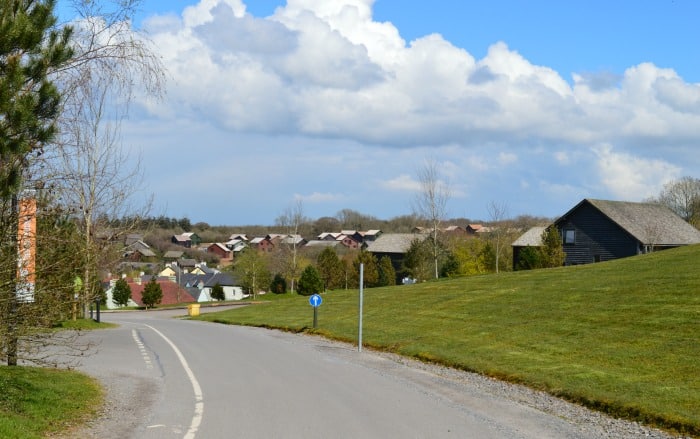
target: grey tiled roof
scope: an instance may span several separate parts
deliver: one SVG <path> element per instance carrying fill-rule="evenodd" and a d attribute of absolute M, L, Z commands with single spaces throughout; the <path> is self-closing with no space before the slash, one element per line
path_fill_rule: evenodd
<path fill-rule="evenodd" d="M 587 199 L 588 202 L 642 243 L 657 245 L 683 245 L 700 243 L 700 231 L 685 221 L 665 206 L 654 203 L 640 203 Z"/>
<path fill-rule="evenodd" d="M 367 251 L 375 253 L 395 253 L 402 254 L 407 252 L 414 240 L 422 240 L 426 239 L 427 235 L 410 233 L 398 233 L 394 234 L 388 233 L 384 233 L 374 241 L 368 242 Z"/>
<path fill-rule="evenodd" d="M 541 238 L 543 233 L 546 228 L 545 226 L 535 226 L 526 231 L 526 232 L 517 239 L 512 244 L 513 247 L 541 246 L 542 242 Z"/>

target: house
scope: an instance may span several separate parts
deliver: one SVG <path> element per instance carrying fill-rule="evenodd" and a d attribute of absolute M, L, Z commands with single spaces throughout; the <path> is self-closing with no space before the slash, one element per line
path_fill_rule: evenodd
<path fill-rule="evenodd" d="M 590 199 L 584 199 L 561 217 L 554 224 L 561 233 L 564 251 L 566 255 L 565 265 L 582 264 L 609 260 L 681 246 L 700 243 L 700 232 L 665 206 L 654 203 L 639 203 Z"/>
<path fill-rule="evenodd" d="M 123 257 L 132 261 L 142 261 L 151 258 L 155 258 L 156 254 L 151 250 L 150 246 L 141 240 L 136 240 L 126 247 L 124 251 Z"/>
<path fill-rule="evenodd" d="M 341 234 L 337 239 L 342 245 L 350 249 L 356 249 L 360 248 L 362 241 L 357 239 L 357 235 L 354 234 L 350 235 Z"/>
<path fill-rule="evenodd" d="M 513 255 L 513 270 L 516 270 L 520 262 L 520 254 L 523 249 L 529 247 L 538 247 L 542 246 L 542 236 L 547 226 L 535 226 L 528 230 L 512 243 Z"/>
<path fill-rule="evenodd" d="M 455 236 L 462 236 L 466 234 L 468 234 L 467 233 L 466 229 L 460 226 L 456 225 L 452 225 L 447 227 L 442 230 L 443 233 Z"/>
<path fill-rule="evenodd" d="M 232 259 L 232 251 L 225 244 L 219 243 L 213 243 L 207 247 L 207 252 L 212 253 L 223 259 Z"/>
<path fill-rule="evenodd" d="M 363 238 L 363 242 L 374 241 L 382 234 L 381 230 L 373 229 L 362 233 Z"/>
<path fill-rule="evenodd" d="M 259 251 L 266 252 L 272 252 L 275 246 L 275 244 L 269 234 L 268 236 L 262 237 L 256 237 L 251 240 L 250 243 L 251 248 L 255 248 Z"/>
<path fill-rule="evenodd" d="M 186 290 L 170 279 L 159 277 L 156 281 L 161 287 L 163 295 L 160 305 L 172 305 L 195 302 L 195 299 Z M 135 307 L 140 306 L 144 306 L 142 299 L 142 295 L 146 285 L 151 280 L 152 276 L 142 276 L 131 279 L 126 279 L 131 291 L 131 298 L 127 305 Z M 109 309 L 116 309 L 120 307 L 114 303 L 112 294 L 114 285 L 116 282 L 116 278 L 110 281 L 110 286 L 106 292 L 107 300 L 105 305 Z"/>
<path fill-rule="evenodd" d="M 184 254 L 184 252 L 175 250 L 169 250 L 163 255 L 163 259 L 170 260 L 176 260 L 182 258 Z"/>
<path fill-rule="evenodd" d="M 191 232 L 187 232 L 179 235 L 173 235 L 171 238 L 171 243 L 182 246 L 186 248 L 190 248 L 197 245 L 201 244 L 201 238 L 195 233 Z"/>
<path fill-rule="evenodd" d="M 366 250 L 371 253 L 379 260 L 384 256 L 388 256 L 396 273 L 397 284 L 400 284 L 403 277 L 403 263 L 405 256 L 414 240 L 422 240 L 426 239 L 428 235 L 424 234 L 406 233 L 384 233 L 376 240 L 368 243 Z"/>

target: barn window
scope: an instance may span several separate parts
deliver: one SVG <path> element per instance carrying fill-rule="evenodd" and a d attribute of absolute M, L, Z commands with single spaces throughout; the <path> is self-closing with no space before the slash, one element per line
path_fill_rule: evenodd
<path fill-rule="evenodd" d="M 575 230 L 573 229 L 567 229 L 565 230 L 564 231 L 564 244 L 574 244 L 575 242 Z"/>

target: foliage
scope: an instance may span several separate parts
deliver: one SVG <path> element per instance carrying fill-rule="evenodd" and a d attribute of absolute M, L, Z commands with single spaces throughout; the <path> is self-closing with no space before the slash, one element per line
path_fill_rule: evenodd
<path fill-rule="evenodd" d="M 146 308 L 153 308 L 156 304 L 160 304 L 162 300 L 163 296 L 161 285 L 156 282 L 156 278 L 154 276 L 146 285 L 143 291 L 142 296 L 142 301 Z"/>
<path fill-rule="evenodd" d="M 324 285 L 322 280 L 316 268 L 311 265 L 308 265 L 301 274 L 298 284 L 298 288 L 297 290 L 298 294 L 305 296 L 309 296 L 323 291 Z"/>
<path fill-rule="evenodd" d="M 218 301 L 222 301 L 225 300 L 225 295 L 224 288 L 217 282 L 212 288 L 211 294 L 211 298 Z"/>
<path fill-rule="evenodd" d="M 270 291 L 275 294 L 285 294 L 287 291 L 287 286 L 286 281 L 281 274 L 277 273 L 274 277 L 270 285 Z"/>
<path fill-rule="evenodd" d="M 563 265 L 567 254 L 564 253 L 561 235 L 558 229 L 552 225 L 544 230 L 542 236 L 542 247 L 540 247 L 540 261 L 543 268 L 550 268 L 559 267 Z"/>
<path fill-rule="evenodd" d="M 343 275 L 343 265 L 341 261 L 338 257 L 336 251 L 329 247 L 322 250 L 317 259 L 317 267 L 320 275 L 323 280 L 324 284 L 326 290 L 336 288 L 341 286 Z"/>
<path fill-rule="evenodd" d="M 541 259 L 542 253 L 540 249 L 537 247 L 526 246 L 520 250 L 518 264 L 516 268 L 518 270 L 529 270 L 534 269 L 543 268 L 543 264 Z"/>
<path fill-rule="evenodd" d="M 428 239 L 419 239 L 417 238 L 412 241 L 404 259 L 404 270 L 413 278 L 419 281 L 424 281 L 433 277 L 432 270 L 433 270 L 432 247 Z"/>
<path fill-rule="evenodd" d="M 485 251 L 486 241 L 479 238 L 469 238 L 467 239 L 453 240 L 451 243 L 451 249 L 450 253 L 458 265 L 454 275 L 465 276 L 487 273 L 487 265 L 485 255 Z"/>
<path fill-rule="evenodd" d="M 378 269 L 378 279 L 377 286 L 391 286 L 396 285 L 396 273 L 391 261 L 391 260 L 388 256 L 384 256 L 379 260 Z"/>
<path fill-rule="evenodd" d="M 700 352 L 697 347 L 700 272 L 696 269 L 700 245 L 679 248 L 602 263 L 543 270 L 520 271 L 377 289 L 365 297 L 365 309 L 373 311 L 364 320 L 365 342 L 369 346 L 448 365 L 531 386 L 614 415 L 685 431 L 691 436 L 700 436 Z M 211 314 L 203 318 L 222 322 L 299 330 L 308 326 L 308 302 L 292 298 L 284 302 Z M 338 291 L 324 298 L 324 322 L 319 331 L 332 338 L 349 341 L 356 340 L 357 291 Z"/>
<path fill-rule="evenodd" d="M 69 44 L 73 28 L 64 27 L 60 30 L 56 29 L 56 18 L 53 14 L 54 2 L 41 2 L 22 0 L 13 2 L 3 2 L 0 11 L 0 34 L 2 38 L 0 45 L 0 137 L 0 196 L 5 198 L 17 193 L 21 185 L 24 171 L 28 165 L 28 154 L 39 151 L 54 138 L 56 131 L 56 120 L 59 114 L 61 97 L 58 88 L 49 78 L 52 72 L 64 66 L 73 54 Z"/>
<path fill-rule="evenodd" d="M 267 262 L 262 254 L 258 251 L 254 249 L 247 249 L 238 257 L 233 267 L 233 272 L 240 281 L 242 287 L 255 297 L 257 291 L 265 286 L 270 285 L 271 274 L 267 267 Z"/>
<path fill-rule="evenodd" d="M 448 253 L 446 256 L 444 261 L 440 268 L 440 277 L 454 277 L 458 275 L 459 263 L 456 257 L 452 253 Z"/>
<path fill-rule="evenodd" d="M 355 284 L 359 286 L 360 265 L 363 264 L 363 280 L 366 287 L 373 287 L 377 286 L 379 279 L 379 274 L 377 261 L 376 257 L 371 253 L 363 250 L 358 253 L 356 258 L 353 262 L 353 276 L 356 280 Z"/>
<path fill-rule="evenodd" d="M 119 278 L 116 282 L 112 290 L 112 299 L 114 303 L 120 306 L 126 306 L 131 298 L 131 289 L 127 281 L 123 278 Z"/>

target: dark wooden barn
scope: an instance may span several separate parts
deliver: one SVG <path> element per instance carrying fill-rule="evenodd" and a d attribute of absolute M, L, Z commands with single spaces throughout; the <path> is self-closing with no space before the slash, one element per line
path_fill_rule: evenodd
<path fill-rule="evenodd" d="M 566 255 L 565 265 L 573 265 L 604 261 L 686 245 L 700 243 L 700 232 L 663 205 L 652 203 L 639 203 L 588 199 L 584 199 L 561 217 L 554 223 L 561 233 L 564 251 Z"/>

